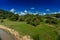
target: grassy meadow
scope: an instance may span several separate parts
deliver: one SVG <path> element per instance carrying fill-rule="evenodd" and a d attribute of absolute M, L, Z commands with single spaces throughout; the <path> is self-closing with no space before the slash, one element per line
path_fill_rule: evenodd
<path fill-rule="evenodd" d="M 7 19 L 5 19 L 4 22 L 1 23 L 0 21 L 1 26 L 2 25 L 4 25 L 8 27 L 16 30 L 22 35 L 29 35 L 35 40 L 57 40 L 58 38 L 58 33 L 57 35 L 56 30 L 58 30 L 59 27 L 60 29 L 59 25 L 60 27 L 59 23 L 58 25 L 49 25 L 43 22 L 39 23 L 41 24 L 37 26 L 36 27 L 29 24 L 26 24 L 26 22 L 15 21 L 11 21 Z"/>

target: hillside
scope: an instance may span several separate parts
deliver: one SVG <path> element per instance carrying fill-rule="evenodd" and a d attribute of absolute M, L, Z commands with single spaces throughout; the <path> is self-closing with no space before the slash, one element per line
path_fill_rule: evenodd
<path fill-rule="evenodd" d="M 21 16 L 17 14 L 12 13 L 7 11 L 4 11 L 3 10 L 2 11 L 0 10 L 0 23 L 1 25 L 4 25 L 8 27 L 17 30 L 21 35 L 30 35 L 34 40 L 60 40 L 60 20 L 56 16 L 59 16 L 60 17 L 59 15 L 60 15 L 60 14 L 58 15 L 57 14 L 54 14 L 54 15 L 53 14 L 52 15 L 44 15 L 43 16 L 38 14 L 34 15 L 33 14 L 26 14 L 26 15 Z M 54 16 L 55 15 L 55 16 Z"/>

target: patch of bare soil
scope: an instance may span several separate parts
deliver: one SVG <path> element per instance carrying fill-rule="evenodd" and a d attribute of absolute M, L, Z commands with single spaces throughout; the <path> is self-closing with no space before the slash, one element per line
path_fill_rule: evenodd
<path fill-rule="evenodd" d="M 0 24 L 0 29 L 2 29 L 6 31 L 7 31 L 13 35 L 14 35 L 15 38 L 16 36 L 16 40 L 33 40 L 29 35 L 21 36 L 16 30 L 8 28 L 8 27 L 1 25 Z"/>

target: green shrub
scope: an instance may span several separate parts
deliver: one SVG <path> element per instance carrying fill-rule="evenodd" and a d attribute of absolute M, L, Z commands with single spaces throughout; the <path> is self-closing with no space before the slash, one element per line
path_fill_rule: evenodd
<path fill-rule="evenodd" d="M 1 20 L 0 20 L 2 24 L 4 21 L 2 18 Z"/>
<path fill-rule="evenodd" d="M 36 26 L 40 24 L 40 20 L 38 18 L 32 17 L 34 18 L 28 18 L 26 22 L 28 23 L 26 24 L 32 24 L 30 25 Z"/>
<path fill-rule="evenodd" d="M 22 15 L 22 18 L 21 16 L 19 20 L 21 21 L 25 21 L 25 19 Z"/>
<path fill-rule="evenodd" d="M 46 23 L 53 24 L 57 24 L 58 22 L 59 21 L 55 18 L 47 18 L 46 21 Z"/>
<path fill-rule="evenodd" d="M 15 21 L 19 19 L 19 16 L 17 15 L 12 15 L 9 19 L 13 21 Z"/>

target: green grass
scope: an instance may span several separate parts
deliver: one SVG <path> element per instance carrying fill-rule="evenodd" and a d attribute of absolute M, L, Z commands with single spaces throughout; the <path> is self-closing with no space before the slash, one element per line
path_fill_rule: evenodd
<path fill-rule="evenodd" d="M 39 23 L 41 24 L 36 27 L 35 27 L 31 25 L 25 23 L 27 22 L 23 22 L 15 21 L 17 22 L 13 21 L 5 20 L 4 21 L 3 23 L 0 23 L 2 25 L 4 25 L 10 28 L 17 30 L 20 34 L 25 35 L 29 35 L 36 40 L 57 40 L 57 36 L 58 37 L 56 33 L 55 32 L 55 26 L 53 27 L 49 27 L 51 26 L 46 25 L 46 23 L 41 22 L 43 23 Z"/>

